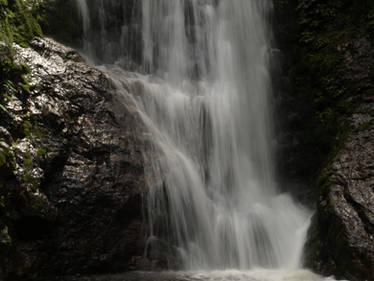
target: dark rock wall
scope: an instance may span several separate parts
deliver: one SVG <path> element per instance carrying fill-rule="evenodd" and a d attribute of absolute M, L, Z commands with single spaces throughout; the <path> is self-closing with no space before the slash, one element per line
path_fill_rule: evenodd
<path fill-rule="evenodd" d="M 332 274 L 352 280 L 373 280 L 374 276 L 374 158 L 374 143 L 373 139 L 374 133 L 374 97 L 368 97 L 363 104 L 349 119 L 349 132 L 342 147 L 338 153 L 323 171 L 318 182 L 319 193 L 318 208 L 309 233 L 310 238 L 306 247 L 306 261 L 308 265 L 325 274 Z"/>
<path fill-rule="evenodd" d="M 305 261 L 307 266 L 321 273 L 354 280 L 374 280 L 373 221 L 373 153 L 372 148 L 374 143 L 372 118 L 374 113 L 373 101 L 374 77 L 374 40 L 373 33 L 374 3 L 370 1 L 333 1 L 275 0 L 275 29 L 279 46 L 284 56 L 280 88 L 282 92 L 281 115 L 285 117 L 282 124 L 286 136 L 280 158 L 284 166 L 284 174 L 294 178 L 306 179 L 314 189 L 314 197 L 317 202 L 317 210 L 312 223 L 306 248 Z"/>
<path fill-rule="evenodd" d="M 312 96 L 300 89 L 299 79 L 308 75 L 308 67 L 303 56 L 304 51 L 300 43 L 300 27 L 297 7 L 299 1 L 279 0 L 274 0 L 273 22 L 272 24 L 275 40 L 276 55 L 274 57 L 276 63 L 273 74 L 273 81 L 275 105 L 275 123 L 277 144 L 277 161 L 278 177 L 285 192 L 292 192 L 299 200 L 313 207 L 316 197 L 313 188 L 313 179 L 318 173 L 323 156 L 320 137 L 323 133 L 316 119 Z"/>
<path fill-rule="evenodd" d="M 32 13 L 41 27 L 44 35 L 52 37 L 56 40 L 70 46 L 81 49 L 83 44 L 82 40 L 83 36 L 83 28 L 81 23 L 80 14 L 76 0 L 44 0 L 42 1 L 26 0 L 26 2 L 32 3 Z"/>
<path fill-rule="evenodd" d="M 0 255 L 3 274 L 16 278 L 26 278 L 41 275 L 112 271 L 123 271 L 138 267 L 144 251 L 145 231 L 142 216 L 142 195 L 146 190 L 142 152 L 146 134 L 145 128 L 128 93 L 124 95 L 118 95 L 111 81 L 101 72 L 85 64 L 78 53 L 49 39 L 38 39 L 30 42 L 31 48 L 14 47 L 16 62 L 28 65 L 31 71 L 28 76 L 31 86 L 29 96 L 20 101 L 15 94 L 4 104 L 12 120 L 8 123 L 1 122 L 2 146 L 8 148 L 10 157 L 14 159 L 14 170 L 9 175 L 4 188 L 11 191 L 8 203 L 13 209 L 8 220 L 10 241 Z M 19 127 L 28 129 L 21 134 L 16 134 Z"/>

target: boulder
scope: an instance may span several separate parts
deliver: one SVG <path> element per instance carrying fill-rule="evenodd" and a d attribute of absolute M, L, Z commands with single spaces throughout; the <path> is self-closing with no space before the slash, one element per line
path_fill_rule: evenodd
<path fill-rule="evenodd" d="M 1 128 L 1 134 L 11 147 L 16 163 L 15 178 L 5 183 L 24 195 L 24 203 L 17 205 L 12 227 L 13 244 L 3 261 L 3 274 L 17 278 L 35 278 L 41 275 L 51 275 L 122 271 L 138 268 L 143 256 L 145 241 L 145 227 L 142 214 L 143 195 L 147 190 L 144 169 L 143 146 L 149 135 L 136 109 L 129 92 L 119 92 L 105 73 L 87 65 L 79 53 L 52 40 L 39 38 L 34 40 L 28 49 L 14 46 L 16 63 L 27 65 L 31 71 L 27 78 L 30 82 L 30 96 L 22 100 L 11 98 L 6 106 L 13 119 L 8 128 Z"/>
<path fill-rule="evenodd" d="M 314 269 L 327 275 L 331 274 L 351 280 L 374 280 L 374 143 L 374 96 L 366 96 L 361 99 L 362 104 L 356 112 L 349 119 L 349 131 L 340 150 L 325 169 L 319 179 L 318 184 L 320 192 L 319 199 L 317 204 L 318 208 L 313 220 L 309 233 L 309 238 L 306 248 L 306 264 Z"/>

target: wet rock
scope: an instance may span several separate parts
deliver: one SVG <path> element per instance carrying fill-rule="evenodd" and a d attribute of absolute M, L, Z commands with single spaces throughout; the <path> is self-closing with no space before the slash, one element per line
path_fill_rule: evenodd
<path fill-rule="evenodd" d="M 318 208 L 313 218 L 305 251 L 305 262 L 307 267 L 325 275 L 334 275 L 341 279 L 354 280 L 374 280 L 373 241 L 372 242 L 373 184 L 372 178 L 373 170 L 373 116 L 374 112 L 373 97 L 374 80 L 373 71 L 374 59 L 373 36 L 369 34 L 368 26 L 364 16 L 370 10 L 363 2 L 358 5 L 352 2 L 334 6 L 339 1 L 282 1 L 274 0 L 275 22 L 274 30 L 279 48 L 284 52 L 286 59 L 280 74 L 283 80 L 289 79 L 290 85 L 282 81 L 276 81 L 277 101 L 279 116 L 284 116 L 275 124 L 280 127 L 279 150 L 280 174 L 291 180 L 300 179 L 314 188 L 310 202 Z M 335 15 L 325 17 L 320 11 L 333 9 Z"/>
<path fill-rule="evenodd" d="M 333 274 L 353 280 L 373 280 L 374 272 L 374 139 L 374 104 L 373 99 L 371 103 L 366 103 L 357 110 L 349 119 L 350 131 L 341 149 L 324 171 L 319 181 L 320 194 L 318 202 L 318 211 L 314 218 L 309 234 L 310 238 L 306 247 L 307 264 L 317 270 L 326 274 Z"/>
<path fill-rule="evenodd" d="M 144 250 L 145 228 L 142 217 L 142 195 L 146 190 L 142 149 L 146 128 L 134 109 L 131 99 L 117 98 L 116 90 L 104 73 L 87 65 L 77 52 L 50 39 L 35 39 L 29 48 L 14 47 L 18 63 L 27 65 L 31 71 L 27 78 L 31 81 L 31 95 L 24 101 L 14 100 L 9 109 L 14 118 L 11 124 L 1 128 L 0 133 L 2 137 L 12 147 L 16 163 L 16 172 L 11 184 L 26 195 L 24 202 L 19 206 L 14 225 L 15 246 L 6 257 L 3 271 L 14 278 L 37 278 L 44 275 L 125 271 L 130 268 L 136 269 Z"/>

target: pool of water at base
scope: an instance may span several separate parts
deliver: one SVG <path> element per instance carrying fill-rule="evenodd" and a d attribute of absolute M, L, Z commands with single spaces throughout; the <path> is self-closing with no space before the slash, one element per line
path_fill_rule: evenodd
<path fill-rule="evenodd" d="M 121 274 L 106 275 L 84 276 L 67 277 L 57 280 L 60 281 L 332 281 L 337 280 L 332 277 L 323 277 L 308 270 L 301 269 L 299 270 L 277 270 L 256 269 L 252 270 L 228 270 L 206 271 L 176 271 L 154 272 L 132 272 Z"/>

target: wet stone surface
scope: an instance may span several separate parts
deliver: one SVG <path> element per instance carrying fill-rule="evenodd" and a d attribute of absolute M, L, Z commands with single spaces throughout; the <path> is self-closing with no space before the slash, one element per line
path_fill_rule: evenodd
<path fill-rule="evenodd" d="M 8 123 L 2 121 L 0 128 L 4 148 L 10 148 L 15 160 L 16 176 L 7 182 L 10 188 L 17 190 L 24 190 L 33 197 L 26 201 L 27 206 L 21 206 L 15 225 L 16 245 L 4 260 L 4 272 L 15 278 L 37 278 L 41 275 L 55 275 L 107 271 L 121 271 L 138 268 L 142 262 L 145 239 L 145 228 L 142 217 L 142 195 L 146 190 L 142 149 L 143 143 L 149 138 L 144 125 L 137 113 L 129 93 L 118 98 L 117 91 L 112 82 L 104 73 L 86 64 L 77 52 L 50 39 L 35 39 L 29 48 L 14 47 L 17 63 L 27 65 L 32 72 L 27 77 L 30 81 L 30 95 L 21 101 L 15 97 L 5 105 L 12 118 Z"/>
<path fill-rule="evenodd" d="M 363 99 L 359 108 L 348 120 L 349 126 L 349 132 L 341 149 L 325 169 L 320 178 L 320 194 L 318 202 L 318 210 L 309 232 L 310 238 L 306 246 L 308 264 L 328 274 L 334 271 L 351 280 L 373 280 L 374 272 L 374 138 L 374 97 L 368 96 Z"/>

